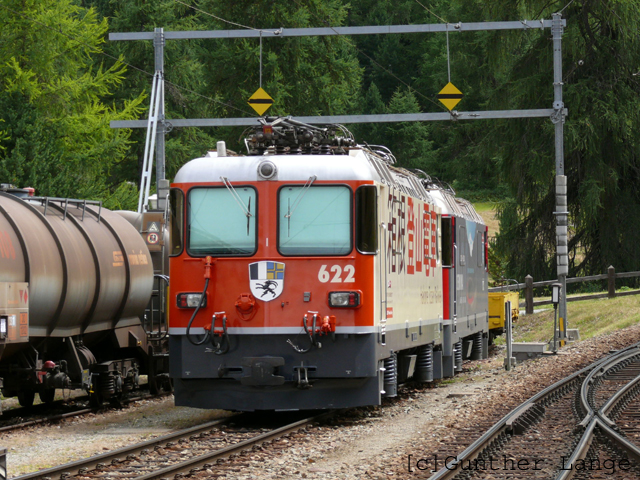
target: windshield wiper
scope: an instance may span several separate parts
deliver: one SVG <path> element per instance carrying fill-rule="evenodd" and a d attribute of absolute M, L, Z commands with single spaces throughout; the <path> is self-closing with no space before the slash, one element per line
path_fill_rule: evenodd
<path fill-rule="evenodd" d="M 303 186 L 297 197 L 294 200 L 293 206 L 290 203 L 290 199 L 288 199 L 288 209 L 287 213 L 285 217 L 288 221 L 288 236 L 290 236 L 290 220 L 292 215 L 295 210 L 299 205 L 306 192 L 315 181 L 318 177 L 314 175 L 315 176 L 311 176 Z"/>
<path fill-rule="evenodd" d="M 220 179 L 225 186 L 229 191 L 234 199 L 242 209 L 247 218 L 247 237 L 250 232 L 250 219 L 253 215 L 251 212 L 251 197 L 249 197 L 249 203 L 248 207 L 245 205 L 240 196 L 233 186 L 231 184 L 227 177 L 222 177 L 221 175 Z"/>

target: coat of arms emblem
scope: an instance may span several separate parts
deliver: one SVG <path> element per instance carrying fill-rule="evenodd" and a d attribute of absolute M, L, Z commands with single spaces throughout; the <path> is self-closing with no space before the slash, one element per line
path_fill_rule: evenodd
<path fill-rule="evenodd" d="M 250 289 L 252 294 L 258 299 L 267 302 L 277 298 L 283 291 L 285 264 L 280 262 L 270 261 L 262 261 L 249 264 Z"/>

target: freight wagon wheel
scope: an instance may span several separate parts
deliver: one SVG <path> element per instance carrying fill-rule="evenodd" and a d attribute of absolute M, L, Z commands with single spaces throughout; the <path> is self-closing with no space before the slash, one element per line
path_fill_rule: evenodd
<path fill-rule="evenodd" d="M 55 388 L 49 388 L 39 392 L 39 397 L 42 402 L 46 404 L 48 404 L 53 403 L 55 395 Z"/>
<path fill-rule="evenodd" d="M 89 395 L 89 403 L 91 408 L 95 409 L 99 409 L 102 407 L 104 400 L 103 396 L 95 392 L 91 392 Z"/>
<path fill-rule="evenodd" d="M 18 398 L 19 404 L 23 407 L 30 407 L 33 405 L 35 398 L 35 391 L 22 391 L 18 393 Z"/>

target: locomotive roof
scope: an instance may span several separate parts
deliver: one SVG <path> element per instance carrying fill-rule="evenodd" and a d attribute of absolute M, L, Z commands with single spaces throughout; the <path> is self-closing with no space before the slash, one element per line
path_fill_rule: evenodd
<path fill-rule="evenodd" d="M 454 196 L 453 192 L 440 188 L 429 189 L 429 192 L 437 205 L 441 208 L 442 213 L 464 218 L 471 221 L 484 224 L 484 221 L 469 201 Z"/>
<path fill-rule="evenodd" d="M 181 168 L 176 175 L 173 183 L 207 183 L 220 182 L 249 183 L 259 181 L 306 182 L 311 178 L 320 181 L 372 181 L 384 184 L 429 203 L 438 205 L 444 214 L 451 214 L 478 222 L 483 222 L 469 202 L 455 198 L 454 191 L 432 179 L 422 171 L 411 171 L 393 166 L 395 158 L 387 148 L 382 146 L 358 145 L 350 132 L 342 125 L 315 126 L 302 123 L 288 117 L 265 117 L 258 119 L 258 125 L 248 128 L 249 135 L 244 138 L 249 155 L 237 155 L 227 151 L 223 141 L 218 143 L 218 151 L 209 152 L 206 156 L 190 161 Z M 266 167 L 267 177 L 261 167 Z"/>
<path fill-rule="evenodd" d="M 269 155 L 265 154 L 252 156 L 218 156 L 217 151 L 209 152 L 206 156 L 190 161 L 179 170 L 174 179 L 174 183 L 212 182 L 219 182 L 221 177 L 226 177 L 233 182 L 252 182 L 263 180 L 258 174 L 258 166 L 264 162 L 269 161 L 276 165 L 277 170 L 276 177 L 272 180 L 285 181 L 305 181 L 311 176 L 316 175 L 318 180 L 368 180 L 381 181 L 379 176 L 365 157 L 361 150 L 351 150 L 348 156 L 344 155 Z"/>
<path fill-rule="evenodd" d="M 221 182 L 224 176 L 231 182 L 248 182 L 265 181 L 258 173 L 259 166 L 268 161 L 275 165 L 277 172 L 270 180 L 305 182 L 314 175 L 318 181 L 372 181 L 388 185 L 432 204 L 433 199 L 416 176 L 408 171 L 388 165 L 387 160 L 365 147 L 356 146 L 349 149 L 346 155 L 288 155 L 270 154 L 239 156 L 218 156 L 217 152 L 209 152 L 206 156 L 190 161 L 179 170 L 174 179 L 174 183 L 188 183 Z"/>

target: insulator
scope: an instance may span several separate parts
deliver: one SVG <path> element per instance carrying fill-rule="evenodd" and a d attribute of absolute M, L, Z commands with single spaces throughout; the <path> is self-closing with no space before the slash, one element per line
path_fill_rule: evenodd
<path fill-rule="evenodd" d="M 416 367 L 414 377 L 416 381 L 423 382 L 433 382 L 433 347 L 432 343 L 427 345 L 423 345 L 418 348 L 416 363 Z"/>
<path fill-rule="evenodd" d="M 392 353 L 390 357 L 384 360 L 384 385 L 385 397 L 395 397 L 397 394 L 397 357 L 395 353 Z"/>
<path fill-rule="evenodd" d="M 454 344 L 455 371 L 461 371 L 462 369 L 462 365 L 463 361 L 462 356 L 462 341 L 460 340 Z"/>

